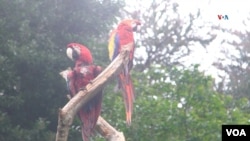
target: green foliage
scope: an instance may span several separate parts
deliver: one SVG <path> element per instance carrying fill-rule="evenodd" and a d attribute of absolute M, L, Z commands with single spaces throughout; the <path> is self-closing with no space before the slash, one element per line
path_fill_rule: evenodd
<path fill-rule="evenodd" d="M 87 45 L 93 53 L 95 59 L 95 63 L 104 67 L 109 63 L 107 52 L 107 43 L 108 33 L 123 3 L 119 1 L 94 1 L 81 0 L 67 1 L 55 1 L 45 0 L 41 1 L 23 0 L 0 0 L 0 102 L 0 140 L 7 141 L 19 140 L 34 141 L 54 140 L 57 123 L 57 118 L 58 108 L 63 106 L 67 101 L 65 95 L 67 92 L 64 81 L 58 73 L 72 64 L 65 56 L 65 47 L 70 42 L 78 42 Z M 113 92 L 114 84 L 117 80 L 112 81 L 105 89 L 102 113 L 103 117 L 117 129 L 121 130 L 125 135 L 127 141 L 145 141 L 150 140 L 161 141 L 172 140 L 181 141 L 185 140 L 190 141 L 201 141 L 220 140 L 220 128 L 221 124 L 244 124 L 249 123 L 250 114 L 246 112 L 246 108 L 249 106 L 248 99 L 243 98 L 235 99 L 230 95 L 226 95 L 216 92 L 213 88 L 213 79 L 209 76 L 205 76 L 202 72 L 198 71 L 198 65 L 192 68 L 181 70 L 176 68 L 166 69 L 166 67 L 152 66 L 153 61 L 147 66 L 143 67 L 142 72 L 133 72 L 133 78 L 136 94 L 132 126 L 128 128 L 125 123 L 125 111 L 123 101 L 120 92 Z M 81 134 L 79 130 L 80 121 L 76 119 L 74 122 L 69 135 L 69 141 L 81 141 Z M 104 139 L 97 135 L 94 139 L 99 141 Z M 162 56 L 167 56 L 163 52 Z"/>
<path fill-rule="evenodd" d="M 41 1 L 25 0 L 15 0 L 11 1 L 7 0 L 0 0 L 0 81 L 0 115 L 1 123 L 0 130 L 0 140 L 8 141 L 19 140 L 31 141 L 48 140 L 54 140 L 55 133 L 57 125 L 57 118 L 58 108 L 63 106 L 67 101 L 65 94 L 67 94 L 66 85 L 59 73 L 62 70 L 72 65 L 72 62 L 66 57 L 65 52 L 66 45 L 71 42 L 78 42 L 87 45 L 94 54 L 95 60 L 104 60 L 106 56 L 102 55 L 99 57 L 95 50 L 97 48 L 101 51 L 106 50 L 106 47 L 100 46 L 106 40 L 96 40 L 105 34 L 108 38 L 109 29 L 114 21 L 114 17 L 118 15 L 118 11 L 122 4 L 120 1 L 89 1 L 85 0 L 63 1 L 55 1 L 45 0 Z M 75 140 L 75 136 L 71 136 L 68 140 Z"/>
<path fill-rule="evenodd" d="M 54 140 L 54 134 L 50 132 L 47 128 L 49 122 L 41 118 L 40 118 L 35 122 L 33 127 L 29 129 L 23 129 L 18 125 L 13 125 L 9 119 L 10 119 L 6 113 L 0 113 L 0 126 L 1 126 L 0 130 L 1 136 L 0 135 L 0 140 L 8 141 L 19 140 L 32 141 L 34 140 L 39 141 L 50 140 Z"/>
<path fill-rule="evenodd" d="M 160 67 L 153 67 L 144 73 L 134 73 L 133 77 L 136 90 L 136 99 L 134 109 L 134 113 L 131 127 L 125 127 L 125 115 L 124 106 L 121 100 L 121 95 L 113 94 L 112 89 L 108 88 L 106 90 L 109 95 L 105 97 L 104 107 L 110 107 L 104 109 L 103 116 L 114 126 L 123 131 L 128 141 L 144 141 L 151 140 L 164 141 L 168 140 L 185 141 L 208 141 L 213 140 L 217 141 L 221 140 L 221 124 L 249 124 L 250 114 L 243 111 L 244 107 L 249 103 L 246 99 L 241 99 L 235 103 L 231 96 L 218 93 L 213 89 L 213 80 L 210 76 L 206 76 L 198 70 L 198 66 L 194 66 L 188 69 L 182 70 L 174 68 L 170 70 Z"/>

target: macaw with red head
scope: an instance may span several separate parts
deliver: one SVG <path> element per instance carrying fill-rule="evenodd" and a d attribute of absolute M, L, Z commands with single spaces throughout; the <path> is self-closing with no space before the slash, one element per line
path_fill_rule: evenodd
<path fill-rule="evenodd" d="M 80 90 L 85 89 L 85 86 L 91 82 L 102 70 L 103 69 L 99 66 L 93 65 L 93 59 L 91 53 L 89 49 L 83 45 L 76 43 L 72 43 L 68 44 L 66 53 L 69 58 L 72 59 L 75 63 L 73 70 L 66 70 L 62 72 L 61 73 L 66 80 L 67 84 L 71 97 L 72 97 L 77 94 Z M 78 115 L 80 119 L 82 122 L 82 137 L 84 141 L 89 141 L 89 137 L 91 136 L 93 132 L 98 118 L 101 112 L 102 94 L 102 90 L 79 110 Z"/>
<path fill-rule="evenodd" d="M 69 58 L 78 64 L 79 63 L 85 65 L 89 65 L 93 63 L 93 58 L 91 53 L 89 49 L 85 46 L 81 44 L 77 43 L 71 43 L 67 45 L 67 48 L 66 53 Z"/>
<path fill-rule="evenodd" d="M 129 19 L 126 20 L 124 20 L 120 23 L 118 25 L 116 29 L 112 31 L 109 40 L 108 48 L 109 52 L 109 59 L 112 61 L 117 57 L 123 47 L 128 44 L 131 43 L 133 44 L 132 50 L 130 52 L 129 61 L 122 72 L 119 74 L 118 78 L 119 88 L 121 88 L 125 105 L 126 113 L 126 121 L 129 126 L 131 123 L 132 114 L 134 98 L 134 91 L 133 84 L 131 79 L 130 72 L 133 66 L 133 62 L 135 45 L 134 37 L 133 32 L 137 30 L 138 25 L 142 24 L 137 20 Z"/>

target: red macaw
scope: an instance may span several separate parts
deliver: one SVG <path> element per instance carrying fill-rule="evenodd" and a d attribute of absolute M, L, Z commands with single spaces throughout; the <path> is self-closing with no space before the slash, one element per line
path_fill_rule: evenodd
<path fill-rule="evenodd" d="M 99 66 L 93 65 L 93 61 L 91 53 L 88 48 L 80 44 L 76 43 L 72 43 L 67 46 L 67 50 L 66 52 L 68 57 L 76 62 L 73 70 L 68 70 L 64 71 L 66 78 L 68 88 L 72 97 L 77 94 L 80 90 L 85 88 L 85 86 L 91 82 L 102 70 L 103 69 Z M 89 138 L 92 134 L 98 118 L 101 112 L 102 94 L 102 90 L 85 105 L 82 108 L 78 113 L 79 117 L 82 122 L 82 137 L 84 141 L 89 141 Z"/>
<path fill-rule="evenodd" d="M 121 88 L 125 105 L 126 113 L 126 121 L 129 126 L 131 123 L 132 112 L 133 108 L 134 96 L 134 90 L 133 85 L 130 74 L 130 70 L 132 69 L 133 65 L 133 61 L 135 45 L 134 39 L 133 32 L 137 30 L 137 26 L 141 24 L 138 20 L 128 19 L 124 20 L 120 23 L 119 23 L 117 28 L 111 32 L 111 35 L 110 35 L 108 48 L 109 52 L 109 57 L 111 61 L 115 59 L 115 58 L 120 52 L 122 47 L 127 44 L 132 43 L 133 43 L 133 47 L 130 53 L 129 60 L 128 64 L 125 67 L 123 71 L 119 74 L 118 78 L 119 88 Z"/>

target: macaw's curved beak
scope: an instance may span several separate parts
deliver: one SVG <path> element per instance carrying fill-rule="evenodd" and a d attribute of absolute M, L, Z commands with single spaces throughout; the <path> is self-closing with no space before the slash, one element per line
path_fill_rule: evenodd
<path fill-rule="evenodd" d="M 138 30 L 138 26 L 142 24 L 141 23 L 139 20 L 133 20 L 133 24 L 132 27 L 133 31 L 137 31 Z"/>

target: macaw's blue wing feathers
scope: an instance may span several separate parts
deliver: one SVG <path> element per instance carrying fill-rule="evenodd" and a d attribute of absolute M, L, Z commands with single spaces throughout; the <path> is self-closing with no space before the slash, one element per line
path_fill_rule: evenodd
<path fill-rule="evenodd" d="M 82 139 L 83 137 L 84 141 L 88 141 L 90 136 L 91 136 L 94 130 L 96 123 L 101 112 L 101 107 L 102 95 L 102 91 L 101 91 L 82 108 L 83 109 L 79 111 L 79 116 L 82 122 Z"/>
<path fill-rule="evenodd" d="M 96 96 L 95 96 L 87 103 L 82 107 L 82 110 L 80 110 L 79 115 L 82 122 L 82 138 L 85 140 L 83 141 L 88 141 L 90 136 L 91 136 L 93 132 L 97 121 L 99 116 L 101 113 L 102 95 L 102 90 L 98 92 Z M 90 72 L 93 76 L 92 79 L 88 79 L 91 80 L 97 76 L 102 70 L 103 69 L 99 66 L 91 66 L 93 67 L 88 67 L 88 74 L 90 74 Z"/>
<path fill-rule="evenodd" d="M 120 45 L 119 42 L 119 35 L 117 34 L 115 34 L 115 38 L 114 43 L 115 41 L 115 47 L 112 59 L 113 60 L 118 56 L 119 52 Z"/>

